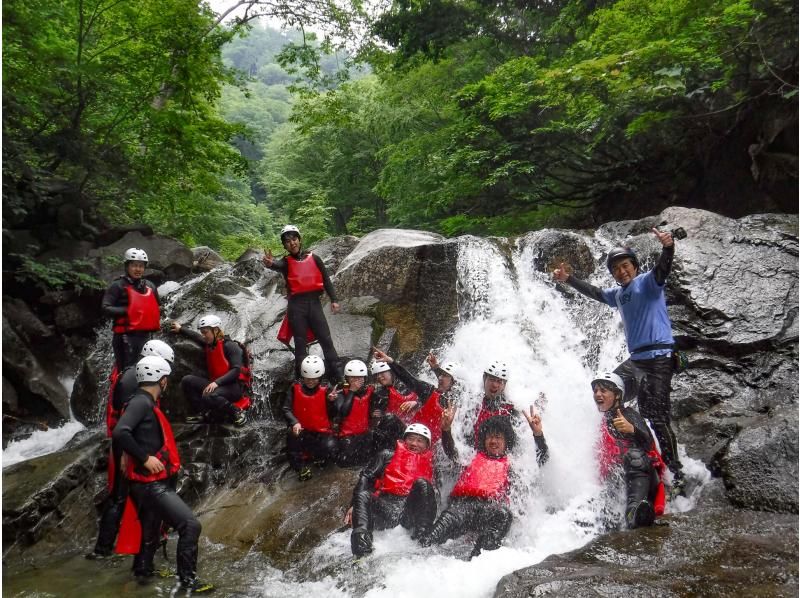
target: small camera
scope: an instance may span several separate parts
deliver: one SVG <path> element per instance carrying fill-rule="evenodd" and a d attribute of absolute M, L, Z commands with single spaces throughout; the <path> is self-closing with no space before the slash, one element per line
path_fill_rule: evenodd
<path fill-rule="evenodd" d="M 685 239 L 688 235 L 684 228 L 680 227 L 677 227 L 669 231 L 675 240 L 680 240 Z M 658 226 L 661 227 L 668 225 L 667 221 L 662 221 Z"/>

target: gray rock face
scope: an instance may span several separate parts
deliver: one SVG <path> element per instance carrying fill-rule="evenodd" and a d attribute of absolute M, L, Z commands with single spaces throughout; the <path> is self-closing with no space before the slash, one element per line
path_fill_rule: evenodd
<path fill-rule="evenodd" d="M 200 246 L 198 247 L 192 248 L 193 260 L 193 267 L 195 271 L 201 271 L 199 272 L 209 271 L 225 262 L 224 258 L 207 246 Z"/>
<path fill-rule="evenodd" d="M 176 280 L 190 274 L 193 263 L 193 255 L 191 250 L 177 240 L 160 235 L 145 236 L 137 230 L 126 233 L 123 237 L 108 245 L 90 251 L 88 256 L 94 260 L 102 278 L 109 282 L 122 273 L 122 260 L 125 250 L 132 247 L 143 249 L 147 253 L 149 260 L 148 268 L 163 271 L 168 280 Z"/>

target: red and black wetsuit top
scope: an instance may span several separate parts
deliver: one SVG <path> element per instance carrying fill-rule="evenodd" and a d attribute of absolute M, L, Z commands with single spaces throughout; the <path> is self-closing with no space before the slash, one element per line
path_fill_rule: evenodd
<path fill-rule="evenodd" d="M 509 472 L 510 466 L 507 454 L 498 458 L 493 458 L 480 451 L 461 474 L 451 493 L 451 497 L 461 497 L 476 498 L 488 500 L 507 500 L 509 487 Z"/>
<path fill-rule="evenodd" d="M 291 256 L 287 256 L 286 261 L 287 270 L 286 277 L 287 284 L 290 295 L 294 295 L 311 292 L 320 292 L 324 290 L 324 285 L 323 276 L 314 258 L 313 254 L 309 252 L 302 258 L 298 259 Z"/>
<path fill-rule="evenodd" d="M 476 419 L 473 430 L 475 446 L 479 450 L 479 430 L 482 423 L 491 417 L 498 415 L 512 417 L 516 413 L 513 404 L 496 399 L 488 400 L 484 397 L 481 405 L 478 409 Z"/>
<path fill-rule="evenodd" d="M 241 409 L 250 408 L 251 400 L 246 391 L 251 388 L 252 380 L 252 373 L 250 367 L 244 363 L 246 349 L 238 343 L 226 336 L 221 340 L 215 341 L 212 345 L 204 344 L 204 348 L 209 379 L 220 384 L 230 384 L 234 380 L 227 380 L 225 376 L 235 368 L 239 370 L 236 378 L 243 390 L 243 396 L 233 404 Z M 242 352 L 243 363 L 240 365 L 232 364 L 225 351 L 238 351 Z"/>
<path fill-rule="evenodd" d="M 354 393 L 348 392 L 343 395 L 345 402 L 351 401 L 351 406 L 348 412 L 344 413 L 340 423 L 338 435 L 341 437 L 359 435 L 366 433 L 369 429 L 371 396 L 372 396 L 373 389 L 370 385 L 361 396 Z"/>
<path fill-rule="evenodd" d="M 145 283 L 143 292 L 138 291 L 131 284 L 126 284 L 124 288 L 127 296 L 127 303 L 125 316 L 116 317 L 112 331 L 118 334 L 135 331 L 139 332 L 156 331 L 160 329 L 160 309 L 156 291 L 149 285 Z"/>
<path fill-rule="evenodd" d="M 300 383 L 293 383 L 292 388 L 292 412 L 294 416 L 304 429 L 313 432 L 330 434 L 332 430 L 328 414 L 327 387 L 321 385 L 316 388 L 314 393 L 309 395 L 304 392 Z"/>
<path fill-rule="evenodd" d="M 441 394 L 437 390 L 433 390 L 424 404 L 414 415 L 411 421 L 413 423 L 419 423 L 428 427 L 432 436 L 431 445 L 435 444 L 441 437 L 441 418 L 443 411 L 441 404 Z"/>
<path fill-rule="evenodd" d="M 433 483 L 433 452 L 429 449 L 421 453 L 415 453 L 409 450 L 404 441 L 397 441 L 395 451 L 391 460 L 387 465 L 381 478 L 376 481 L 376 494 L 385 493 L 400 496 L 408 496 L 415 481 L 421 478 Z"/>
<path fill-rule="evenodd" d="M 410 392 L 406 394 L 402 394 L 394 385 L 387 388 L 388 399 L 386 411 L 395 415 L 407 423 L 409 422 L 411 418 L 410 413 L 401 413 L 400 406 L 407 401 L 417 401 L 418 397 L 416 393 Z"/>

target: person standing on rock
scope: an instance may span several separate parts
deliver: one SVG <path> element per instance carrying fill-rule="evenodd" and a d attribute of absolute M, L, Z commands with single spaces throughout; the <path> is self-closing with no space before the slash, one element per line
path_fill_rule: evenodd
<path fill-rule="evenodd" d="M 125 274 L 113 281 L 106 291 L 102 299 L 102 314 L 114 318 L 112 344 L 115 360 L 115 365 L 118 372 L 136 363 L 142 348 L 153 332 L 160 330 L 160 302 L 156 286 L 150 281 L 143 278 L 148 262 L 148 257 L 144 249 L 130 248 L 124 252 Z"/>
<path fill-rule="evenodd" d="M 664 485 L 659 478 L 665 467 L 645 420 L 636 410 L 622 406 L 624 383 L 621 377 L 611 372 L 601 372 L 596 375 L 591 383 L 594 400 L 598 410 L 603 414 L 603 419 L 599 449 L 599 461 L 601 478 L 609 482 L 624 480 L 626 498 L 625 521 L 628 528 L 651 526 L 657 516 L 663 515 L 665 503 Z"/>
<path fill-rule="evenodd" d="M 609 252 L 606 262 L 607 267 L 618 286 L 614 288 L 601 289 L 571 275 L 567 264 L 562 263 L 553 273 L 555 280 L 568 284 L 588 297 L 617 309 L 621 315 L 630 357 L 614 370 L 631 388 L 636 386 L 640 414 L 650 421 L 659 443 L 662 455 L 673 476 L 672 489 L 674 494 L 683 493 L 685 480 L 678 454 L 676 437 L 671 426 L 670 386 L 674 369 L 672 355 L 674 344 L 664 291 L 666 281 L 671 269 L 675 250 L 672 234 L 654 228 L 651 230 L 663 247 L 654 268 L 642 274 L 636 253 L 628 247 L 615 248 Z"/>
<path fill-rule="evenodd" d="M 198 323 L 199 333 L 185 329 L 177 322 L 171 322 L 171 332 L 183 335 L 204 348 L 206 360 L 207 377 L 189 374 L 181 379 L 181 390 L 190 403 L 196 414 L 186 418 L 186 423 L 207 423 L 213 420 L 219 419 L 232 421 L 235 426 L 240 427 L 246 423 L 246 415 L 244 411 L 249 405 L 249 398 L 243 395 L 249 383 L 249 368 L 245 362 L 245 351 L 239 343 L 225 336 L 221 328 L 221 320 L 217 315 L 209 314 L 200 318 Z"/>
<path fill-rule="evenodd" d="M 128 495 L 128 484 L 121 466 L 122 451 L 118 444 L 112 441 L 108 465 L 108 485 L 109 495 L 101 516 L 96 543 L 92 552 L 86 555 L 86 559 L 95 560 L 104 559 L 112 555 L 115 542 Z M 109 392 L 107 407 L 107 436 L 111 437 L 122 413 L 138 387 L 135 366 L 130 366 L 113 379 Z M 155 356 L 163 358 L 172 366 L 174 359 L 174 352 L 167 343 L 155 339 L 147 342 L 142 349 L 140 357 Z"/>
<path fill-rule="evenodd" d="M 285 258 L 274 258 L 271 251 L 266 251 L 262 261 L 265 266 L 282 274 L 286 282 L 288 297 L 287 317 L 294 341 L 295 364 L 296 376 L 300 377 L 300 364 L 306 356 L 309 330 L 313 333 L 322 348 L 328 371 L 328 379 L 334 383 L 339 383 L 342 379 L 338 355 L 331 338 L 329 327 L 324 315 L 320 301 L 323 291 L 327 293 L 331 303 L 331 312 L 336 315 L 340 308 L 333 286 L 323 262 L 319 257 L 302 248 L 302 242 L 299 229 L 293 225 L 285 225 L 281 231 L 281 241 L 288 254 Z"/>
<path fill-rule="evenodd" d="M 178 575 L 182 589 L 194 592 L 210 591 L 215 587 L 197 579 L 198 541 L 202 525 L 175 491 L 175 477 L 180 468 L 180 460 L 171 426 L 160 407 L 160 400 L 167 387 L 171 366 L 164 358 L 150 355 L 141 359 L 136 365 L 137 390 L 131 398 L 113 433 L 113 440 L 124 452 L 124 468 L 141 526 L 141 542 L 139 550 L 134 559 L 133 571 L 139 583 L 146 584 L 154 574 L 153 559 L 160 542 L 160 532 L 162 520 L 179 533 L 176 558 Z"/>
<path fill-rule="evenodd" d="M 335 396 L 326 385 L 321 385 L 321 379 L 325 371 L 324 361 L 315 354 L 304 358 L 301 364 L 301 379 L 290 386 L 283 407 L 283 412 L 289 427 L 287 435 L 287 448 L 291 467 L 297 472 L 300 481 L 306 481 L 312 477 L 312 471 L 308 463 L 312 458 L 315 462 L 324 463 L 333 456 L 336 446 L 331 421 L 336 416 Z"/>

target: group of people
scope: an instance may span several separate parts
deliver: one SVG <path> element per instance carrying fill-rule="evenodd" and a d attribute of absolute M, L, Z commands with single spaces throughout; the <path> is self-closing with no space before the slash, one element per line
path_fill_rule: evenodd
<path fill-rule="evenodd" d="M 451 429 L 457 407 L 452 392 L 459 380 L 459 365 L 427 356 L 438 381 L 435 386 L 417 378 L 385 353 L 374 348 L 371 366 L 360 360 L 349 360 L 342 371 L 319 298 L 327 292 L 333 314 L 340 309 L 322 259 L 303 249 L 298 228 L 288 224 L 280 233 L 287 256 L 278 260 L 265 251 L 263 265 L 284 275 L 289 296 L 283 338 L 293 337 L 297 380 L 289 388 L 283 409 L 287 424 L 288 460 L 302 482 L 312 477 L 312 465 L 363 466 L 345 521 L 352 526 L 351 547 L 358 558 L 372 551 L 372 531 L 399 525 L 409 529 L 422 546 L 441 543 L 471 531 L 478 536 L 472 555 L 499 547 L 510 526 L 509 493 L 514 479 L 509 458 L 518 441 L 515 429 L 520 413 L 504 396 L 509 367 L 502 361 L 491 362 L 483 372 L 483 397 L 466 435 L 477 453 L 469 462 L 461 463 Z M 135 555 L 133 570 L 138 580 L 145 582 L 154 574 L 153 557 L 161 539 L 162 522 L 179 531 L 177 573 L 181 586 L 197 593 L 214 587 L 197 579 L 197 545 L 201 525 L 175 491 L 175 475 L 181 465 L 171 427 L 159 405 L 174 364 L 174 352 L 166 342 L 149 338 L 161 325 L 158 291 L 144 276 L 148 261 L 145 251 L 133 247 L 125 252 L 125 275 L 114 281 L 103 297 L 103 312 L 114 319 L 112 344 L 115 360 L 107 412 L 108 434 L 113 438 L 109 463 L 109 499 L 102 514 L 96 547 L 87 558 L 104 558 L 113 553 L 115 540 L 139 536 L 118 530 L 129 521 L 140 527 L 141 540 L 127 550 Z M 554 279 L 619 310 L 632 356 L 612 372 L 601 372 L 591 381 L 596 408 L 604 414 L 599 452 L 599 470 L 604 479 L 620 481 L 626 489 L 625 521 L 630 528 L 650 525 L 664 509 L 664 469 L 672 470 L 672 492 L 682 492 L 684 478 L 671 425 L 669 396 L 674 344 L 663 291 L 675 250 L 671 234 L 652 229 L 664 248 L 655 268 L 642 274 L 636 254 L 629 248 L 616 249 L 608 254 L 607 266 L 618 287 L 603 290 L 574 277 L 565 263 L 553 272 Z M 244 426 L 250 401 L 250 362 L 246 347 L 223 334 L 221 318 L 209 313 L 198 321 L 199 334 L 173 322 L 169 329 L 205 347 L 206 375 L 187 375 L 179 383 L 193 410 L 188 423 L 228 422 Z M 448 459 L 463 466 L 445 508 L 438 514 L 434 447 L 439 441 Z M 540 465 L 549 457 L 540 415 L 532 408 L 521 411 L 531 431 Z M 307 353 L 308 342 L 319 341 L 325 359 Z M 638 399 L 638 411 L 625 405 L 629 398 Z M 659 440 L 657 447 L 647 422 Z"/>

